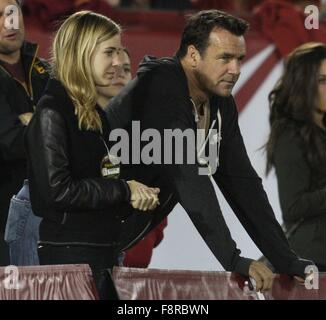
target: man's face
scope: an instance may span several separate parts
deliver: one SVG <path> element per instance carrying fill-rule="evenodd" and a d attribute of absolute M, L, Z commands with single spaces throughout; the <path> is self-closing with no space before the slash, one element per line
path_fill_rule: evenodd
<path fill-rule="evenodd" d="M 246 53 L 244 36 L 236 36 L 223 29 L 214 28 L 210 34 L 209 39 L 209 44 L 204 53 L 200 57 L 194 72 L 200 90 L 204 92 L 208 95 L 218 95 L 224 97 L 226 97 L 230 95 L 235 84 L 239 78 L 241 63 Z"/>
<path fill-rule="evenodd" d="M 15 0 L 0 0 L 0 54 L 9 55 L 21 49 L 21 47 L 24 40 L 25 34 L 23 19 L 22 13 L 20 8 Z M 5 13 L 6 6 L 15 5 L 17 8 L 19 25 L 18 23 L 18 29 L 6 29 L 5 22 L 8 17 Z"/>

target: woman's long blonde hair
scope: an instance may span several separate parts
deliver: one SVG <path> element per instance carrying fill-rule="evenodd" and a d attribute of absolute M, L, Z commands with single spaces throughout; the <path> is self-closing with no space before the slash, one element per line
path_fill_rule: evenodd
<path fill-rule="evenodd" d="M 91 57 L 97 45 L 113 37 L 121 32 L 120 27 L 113 21 L 105 16 L 88 11 L 81 11 L 71 15 L 66 19 L 59 29 L 53 41 L 51 63 L 52 61 L 52 76 L 62 83 L 73 102 L 78 120 L 79 128 L 82 129 L 98 131 L 102 132 L 102 124 L 99 115 L 95 110 L 98 93 L 97 93 L 95 83 L 92 75 L 91 62 Z"/>

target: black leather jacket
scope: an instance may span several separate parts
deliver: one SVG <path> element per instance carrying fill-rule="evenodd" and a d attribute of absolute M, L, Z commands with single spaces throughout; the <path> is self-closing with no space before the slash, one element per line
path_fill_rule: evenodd
<path fill-rule="evenodd" d="M 62 85 L 57 80 L 50 80 L 45 96 L 41 99 L 36 112 L 26 132 L 25 139 L 29 165 L 29 177 L 32 208 L 35 214 L 44 218 L 40 228 L 40 240 L 45 242 L 66 243 L 111 244 L 117 237 L 122 221 L 132 211 L 129 203 L 130 193 L 129 188 L 124 180 L 116 179 L 106 179 L 101 176 L 101 161 L 106 154 L 106 148 L 102 140 L 108 140 L 109 128 L 102 111 L 98 108 L 103 124 L 103 136 L 93 131 L 79 130 L 77 118 L 74 113 L 74 108 L 71 101 Z"/>

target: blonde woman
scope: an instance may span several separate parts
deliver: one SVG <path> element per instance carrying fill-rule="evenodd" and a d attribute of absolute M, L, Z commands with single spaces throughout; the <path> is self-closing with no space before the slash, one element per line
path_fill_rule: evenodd
<path fill-rule="evenodd" d="M 103 270 L 111 267 L 117 263 L 120 231 L 124 221 L 133 208 L 145 211 L 154 209 L 158 204 L 159 189 L 151 188 L 134 181 L 125 181 L 117 177 L 117 171 L 110 175 L 110 165 L 108 152 L 110 145 L 108 138 L 110 131 L 104 112 L 98 105 L 98 89 L 110 85 L 115 73 L 121 66 L 121 57 L 122 47 L 119 26 L 111 20 L 99 14 L 85 11 L 73 14 L 62 24 L 55 37 L 52 50 L 52 76 L 44 96 L 39 103 L 35 114 L 26 133 L 26 144 L 28 156 L 31 204 L 35 214 L 43 218 L 40 227 L 40 240 L 38 250 L 40 264 L 66 264 L 85 263 L 91 266 L 99 290 Z"/>

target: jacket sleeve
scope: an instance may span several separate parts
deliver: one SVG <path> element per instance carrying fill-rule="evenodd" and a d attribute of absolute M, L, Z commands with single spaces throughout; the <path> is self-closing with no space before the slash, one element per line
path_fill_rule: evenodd
<path fill-rule="evenodd" d="M 165 182 L 165 184 L 169 186 L 179 202 L 188 214 L 194 225 L 212 252 L 226 270 L 238 272 L 244 275 L 248 275 L 251 259 L 240 257 L 240 252 L 232 238 L 222 215 L 213 185 L 208 176 L 198 175 L 199 169 L 197 163 L 191 164 L 187 164 L 187 142 L 185 138 L 184 144 L 182 149 L 175 150 L 175 157 L 172 156 L 172 164 L 156 165 L 155 171 Z M 186 97 L 180 97 L 178 90 L 179 86 L 175 79 L 168 74 L 163 76 L 157 75 L 141 86 L 146 87 L 146 93 L 141 95 L 139 104 L 143 110 L 142 114 L 141 123 L 142 131 L 153 127 L 160 132 L 162 139 L 162 148 L 168 145 L 164 138 L 164 130 L 168 129 L 175 130 L 180 130 L 181 133 L 192 127 L 192 123 L 193 119 L 189 119 L 189 112 L 184 112 L 185 108 L 185 104 L 190 104 Z M 184 163 L 178 164 L 176 159 L 182 157 Z M 165 156 L 162 155 L 162 162 Z"/>
<path fill-rule="evenodd" d="M 244 275 L 248 275 L 250 263 L 253 260 L 240 257 L 240 252 L 231 236 L 222 214 L 214 188 L 208 176 L 198 175 L 199 169 L 198 165 L 186 164 L 180 165 L 176 164 L 162 166 L 161 173 L 174 192 L 180 204 L 185 210 L 196 228 L 212 252 L 226 270 L 238 272 Z"/>
<path fill-rule="evenodd" d="M 222 131 L 222 143 L 220 153 L 220 166 L 214 175 L 214 178 L 221 191 L 238 218 L 250 236 L 258 247 L 274 266 L 278 272 L 304 276 L 304 265 L 311 262 L 301 262 L 290 248 L 282 230 L 276 219 L 265 192 L 263 188 L 261 180 L 253 168 L 248 157 L 240 131 L 238 124 L 238 116 L 235 104 L 232 100 L 225 110 Z"/>
<path fill-rule="evenodd" d="M 22 124 L 18 117 L 12 110 L 4 94 L 0 91 L 0 146 L 1 156 L 5 161 L 25 159 L 26 157 L 24 149 L 24 145 L 23 138 L 26 127 Z"/>
<path fill-rule="evenodd" d="M 39 196 L 43 198 L 47 205 L 59 211 L 78 211 L 101 210 L 106 209 L 110 206 L 125 201 L 129 201 L 130 193 L 129 188 L 125 181 L 119 180 L 100 178 L 91 178 L 78 180 L 73 178 L 70 169 L 69 152 L 67 142 L 67 130 L 63 117 L 56 111 L 49 108 L 43 108 L 36 113 L 29 126 L 26 136 L 28 154 L 34 182 L 38 187 Z"/>
<path fill-rule="evenodd" d="M 298 221 L 303 218 L 303 219 L 326 214 L 326 187 L 315 190 L 311 190 L 311 171 L 305 157 L 302 143 L 300 138 L 297 133 L 290 129 L 279 138 L 276 145 L 274 160 L 278 183 L 280 202 L 283 214 L 284 221 L 289 223 Z"/>

